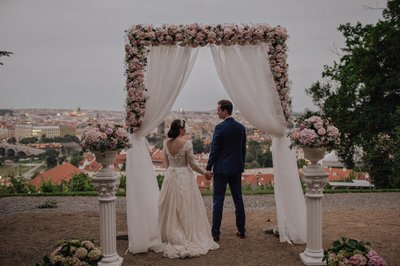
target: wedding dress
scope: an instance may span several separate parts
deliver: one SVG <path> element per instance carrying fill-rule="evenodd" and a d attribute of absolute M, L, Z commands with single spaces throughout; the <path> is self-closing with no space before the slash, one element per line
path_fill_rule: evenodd
<path fill-rule="evenodd" d="M 192 143 L 187 141 L 176 155 L 171 155 L 165 142 L 164 147 L 167 165 L 164 181 L 160 192 L 159 203 L 159 216 L 158 220 L 160 228 L 163 245 L 163 256 L 171 258 L 177 258 L 192 257 L 207 254 L 209 250 L 219 249 L 219 245 L 212 238 L 210 225 L 207 216 L 203 200 L 198 187 L 195 181 L 192 168 L 196 169 L 198 167 L 194 159 Z"/>

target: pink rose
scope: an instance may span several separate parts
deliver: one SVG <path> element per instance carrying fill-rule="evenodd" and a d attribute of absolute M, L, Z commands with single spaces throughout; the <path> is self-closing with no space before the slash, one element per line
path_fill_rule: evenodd
<path fill-rule="evenodd" d="M 321 128 L 319 129 L 318 130 L 318 135 L 322 136 L 326 134 L 326 132 L 325 128 Z"/>
<path fill-rule="evenodd" d="M 318 121 L 314 123 L 314 127 L 317 129 L 319 129 L 323 128 L 323 122 L 322 121 Z"/>

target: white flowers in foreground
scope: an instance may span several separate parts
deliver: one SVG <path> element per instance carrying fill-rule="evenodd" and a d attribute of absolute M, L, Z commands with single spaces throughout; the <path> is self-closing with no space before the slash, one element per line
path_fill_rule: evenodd
<path fill-rule="evenodd" d="M 61 241 L 55 250 L 48 256 L 44 256 L 42 264 L 35 264 L 38 266 L 66 265 L 97 265 L 98 263 L 103 257 L 101 249 L 95 246 L 92 241 L 86 240 L 82 241 L 77 239 L 72 239 L 74 240 Z"/>

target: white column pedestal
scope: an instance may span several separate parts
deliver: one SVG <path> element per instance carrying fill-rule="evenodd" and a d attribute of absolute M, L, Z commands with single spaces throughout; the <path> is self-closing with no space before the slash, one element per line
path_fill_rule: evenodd
<path fill-rule="evenodd" d="M 115 172 L 107 166 L 102 169 L 92 180 L 93 185 L 97 189 L 99 194 L 100 222 L 100 245 L 102 249 L 104 258 L 97 264 L 100 266 L 118 266 L 122 265 L 123 259 L 117 254 L 116 235 L 116 212 L 115 208 L 116 192 L 119 186 L 119 178 Z"/>
<path fill-rule="evenodd" d="M 322 261 L 324 255 L 322 245 L 322 218 L 323 210 L 322 206 L 323 188 L 327 181 L 328 174 L 318 165 L 313 164 L 304 169 L 304 173 L 303 178 L 306 184 L 307 193 L 306 194 L 307 216 L 307 243 L 305 251 L 299 255 L 304 265 L 326 265 L 326 262 Z"/>

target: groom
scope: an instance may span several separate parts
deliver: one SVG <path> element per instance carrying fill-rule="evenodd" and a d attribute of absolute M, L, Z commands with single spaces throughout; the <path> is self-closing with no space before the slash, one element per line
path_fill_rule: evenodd
<path fill-rule="evenodd" d="M 242 195 L 241 184 L 241 176 L 244 169 L 244 164 L 246 149 L 246 138 L 245 127 L 231 117 L 233 106 L 231 102 L 227 100 L 221 100 L 218 102 L 217 113 L 222 122 L 216 126 L 213 137 L 211 150 L 206 168 L 208 177 L 213 176 L 213 211 L 212 234 L 215 241 L 219 241 L 221 221 L 222 219 L 224 201 L 227 184 L 229 184 L 235 207 L 237 232 L 237 236 L 241 238 L 245 238 L 245 213 Z M 213 173 L 211 175 L 211 169 Z"/>

